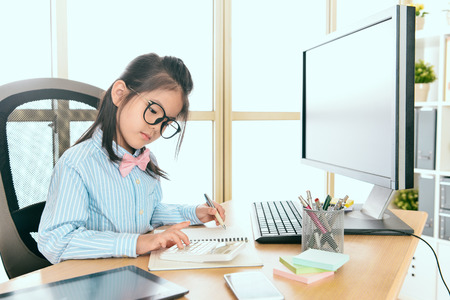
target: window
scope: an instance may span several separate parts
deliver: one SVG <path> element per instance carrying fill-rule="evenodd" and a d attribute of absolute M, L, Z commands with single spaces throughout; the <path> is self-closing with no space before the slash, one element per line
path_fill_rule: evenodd
<path fill-rule="evenodd" d="M 2 41 L 2 46 L 0 60 L 0 85 L 19 80 L 41 77 L 52 77 L 52 65 L 50 29 L 50 2 L 46 0 L 26 1 L 20 0 L 14 1 L 4 1 L 0 2 L 0 11 L 2 11 L 2 16 L 0 19 L 0 34 Z"/>
<path fill-rule="evenodd" d="M 213 89 L 213 61 L 214 49 L 213 38 L 214 22 L 213 7 L 214 1 L 208 0 L 185 1 L 181 0 L 151 1 L 145 0 L 121 1 L 99 0 L 95 1 L 85 0 L 67 0 L 68 62 L 68 78 L 85 82 L 107 89 L 120 75 L 130 61 L 139 55 L 152 52 L 162 55 L 169 55 L 181 58 L 189 68 L 194 81 L 194 89 L 190 97 L 190 109 L 196 112 L 212 112 L 214 100 Z M 179 157 L 175 160 L 176 137 L 170 140 L 160 139 L 148 146 L 158 159 L 159 166 L 168 173 L 170 181 L 162 179 L 162 185 L 165 201 L 169 203 L 196 203 L 204 200 L 203 193 L 213 194 L 213 151 L 214 147 L 213 126 L 213 118 L 198 121 L 194 112 L 187 128 Z"/>
<path fill-rule="evenodd" d="M 232 199 L 275 200 L 296 199 L 299 194 L 305 194 L 306 189 L 321 198 L 325 187 L 323 171 L 305 166 L 300 164 L 301 150 L 300 115 L 301 103 L 301 67 L 302 61 L 301 50 L 308 45 L 308 41 L 326 36 L 326 10 L 325 1 L 233 1 L 231 22 L 232 26 L 232 158 Z"/>
<path fill-rule="evenodd" d="M 368 1 L 348 0 L 337 0 L 336 13 L 336 23 L 337 29 L 344 28 L 350 25 L 358 22 L 376 13 L 393 6 L 399 4 L 402 2 L 407 2 L 409 1 L 389 0 Z"/>
<path fill-rule="evenodd" d="M 155 154 L 162 169 L 168 172 L 171 181 L 162 180 L 165 201 L 171 203 L 191 203 L 203 201 L 203 193 L 208 193 L 220 201 L 233 198 L 276 197 L 293 198 L 307 189 L 322 191 L 324 177 L 321 171 L 300 165 L 300 78 L 301 48 L 307 45 L 308 41 L 326 34 L 326 1 L 269 0 L 261 1 L 197 0 L 193 1 L 177 0 L 156 1 L 142 0 L 123 1 L 115 0 L 38 0 L 34 1 L 15 1 L 2 5 L 7 13 L 1 22 L 3 28 L 16 28 L 12 31 L 1 30 L 2 38 L 12 46 L 3 50 L 8 52 L 0 61 L 6 72 L 0 78 L 0 84 L 20 79 L 51 76 L 73 79 L 106 89 L 118 77 L 130 60 L 143 53 L 155 52 L 161 55 L 172 55 L 182 58 L 190 70 L 194 79 L 194 90 L 191 96 L 191 117 L 179 157 L 175 161 L 175 140 L 160 140 L 148 146 Z M 80 119 L 76 130 L 81 133 L 91 122 Z M 262 184 L 272 191 L 257 190 Z"/>

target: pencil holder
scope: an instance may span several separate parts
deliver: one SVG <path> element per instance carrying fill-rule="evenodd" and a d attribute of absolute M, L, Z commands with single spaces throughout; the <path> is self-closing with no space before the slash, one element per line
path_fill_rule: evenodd
<path fill-rule="evenodd" d="M 302 251 L 304 251 L 311 248 L 333 252 L 343 253 L 344 243 L 344 210 L 312 210 L 304 208 L 303 210 L 302 233 Z"/>

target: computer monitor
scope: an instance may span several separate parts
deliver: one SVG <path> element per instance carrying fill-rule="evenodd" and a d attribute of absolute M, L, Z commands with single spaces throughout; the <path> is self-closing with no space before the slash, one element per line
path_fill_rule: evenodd
<path fill-rule="evenodd" d="M 415 12 L 414 7 L 398 5 L 366 19 L 362 22 L 344 30 L 335 32 L 303 51 L 302 106 L 302 163 L 373 184 L 373 189 L 360 210 L 356 209 L 351 213 L 346 213 L 345 226 L 345 233 L 368 233 L 390 229 L 396 229 L 410 231 L 410 227 L 402 222 L 386 209 L 396 190 L 412 188 L 414 183 L 414 72 L 415 50 Z M 383 234 L 395 234 L 390 231 Z"/>

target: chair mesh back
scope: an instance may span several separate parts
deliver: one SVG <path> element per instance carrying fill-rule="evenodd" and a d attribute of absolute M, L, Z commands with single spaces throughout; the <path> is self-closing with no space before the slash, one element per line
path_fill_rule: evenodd
<path fill-rule="evenodd" d="M 71 146 L 92 123 L 92 121 L 78 121 L 74 120 L 68 122 L 68 128 L 64 128 L 63 124 L 68 120 L 60 120 L 57 115 L 70 115 L 69 111 L 74 107 L 79 107 L 79 103 L 73 103 L 78 105 L 74 105 L 67 100 L 58 100 L 58 106 L 57 110 L 51 108 L 55 106 L 55 100 L 41 100 L 27 103 L 16 108 L 8 118 L 6 129 L 10 166 L 14 188 L 16 193 L 18 208 L 23 208 L 32 204 L 46 200 L 47 193 L 54 164 L 62 154 L 58 142 L 64 134 L 64 140 L 68 139 Z M 90 109 L 94 111 L 94 108 L 84 105 L 83 109 Z"/>
<path fill-rule="evenodd" d="M 1 258 L 8 276 L 12 278 L 50 265 L 37 248 L 36 236 L 42 212 L 44 208 L 53 168 L 55 164 L 63 153 L 80 137 L 96 118 L 97 112 L 96 108 L 103 91 L 91 85 L 65 79 L 55 78 L 38 78 L 15 82 L 0 86 L 0 172 L 1 176 L 0 205 L 2 217 L 0 219 L 0 246 Z"/>

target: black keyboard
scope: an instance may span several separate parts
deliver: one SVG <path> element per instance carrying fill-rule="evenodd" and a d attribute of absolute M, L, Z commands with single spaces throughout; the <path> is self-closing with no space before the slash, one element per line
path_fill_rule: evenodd
<path fill-rule="evenodd" d="M 256 242 L 263 243 L 281 244 L 292 243 L 301 243 L 302 221 L 301 211 L 299 204 L 289 200 L 284 200 L 280 201 L 256 202 L 251 204 L 251 214 L 254 238 Z"/>

